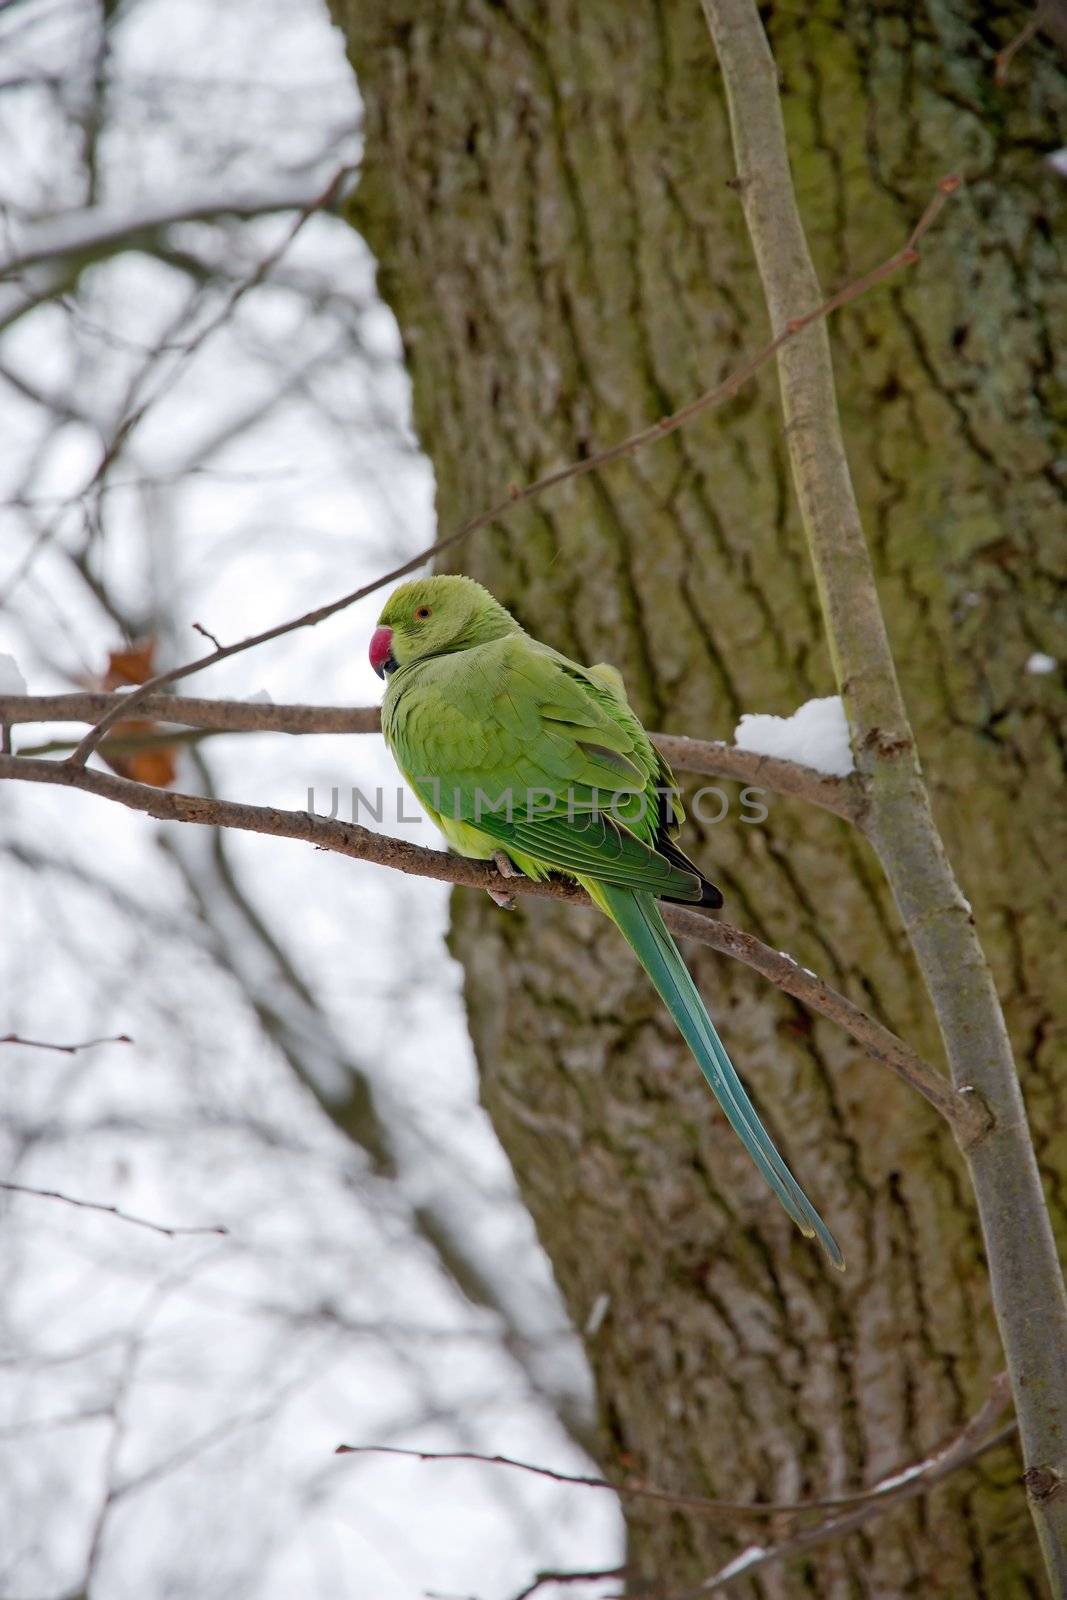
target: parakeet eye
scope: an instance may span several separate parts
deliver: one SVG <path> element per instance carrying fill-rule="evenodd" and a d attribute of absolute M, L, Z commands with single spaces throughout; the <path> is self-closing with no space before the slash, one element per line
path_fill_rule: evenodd
<path fill-rule="evenodd" d="M 431 608 L 425 605 L 417 608 L 414 613 L 415 620 L 420 621 L 428 619 L 431 614 Z"/>

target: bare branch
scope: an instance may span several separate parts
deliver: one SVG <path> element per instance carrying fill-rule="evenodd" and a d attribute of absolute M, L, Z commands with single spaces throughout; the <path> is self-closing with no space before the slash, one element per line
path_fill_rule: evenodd
<path fill-rule="evenodd" d="M 754 968 L 777 987 L 844 1028 L 871 1058 L 882 1063 L 922 1096 L 950 1123 L 962 1147 L 979 1141 L 989 1131 L 990 1119 L 983 1103 L 977 1095 L 963 1095 L 900 1038 L 810 971 L 801 968 L 791 956 L 775 951 L 754 936 L 716 918 L 678 906 L 661 908 L 669 927 L 676 934 L 707 945 Z"/>
<path fill-rule="evenodd" d="M 679 735 L 652 733 L 652 741 L 676 770 L 727 778 L 766 788 L 785 796 L 804 799 L 856 824 L 862 820 L 863 800 L 859 779 L 829 776 L 795 762 L 747 751 L 718 741 L 703 741 Z M 217 732 L 279 732 L 296 735 L 380 732 L 380 710 L 377 706 L 357 708 L 331 706 L 277 705 L 252 701 L 213 700 L 153 694 L 139 703 L 140 714 L 153 720 Z M 129 691 L 117 694 L 86 692 L 48 696 L 0 695 L 0 721 L 14 725 L 27 722 L 96 721 L 117 708 L 126 713 Z"/>
<path fill-rule="evenodd" d="M 369 733 L 380 731 L 380 712 L 377 706 L 362 708 L 281 704 L 252 700 L 218 700 L 153 693 L 138 703 L 141 715 L 156 721 L 204 729 L 235 732 L 277 732 L 297 735 Z M 113 693 L 90 691 L 55 695 L 23 696 L 0 694 L 0 720 L 14 724 L 64 721 L 93 723 L 115 707 L 125 715 L 130 690 Z"/>
<path fill-rule="evenodd" d="M 555 470 L 525 486 L 510 485 L 504 498 L 381 577 L 334 601 L 219 650 L 156 676 L 134 691 L 124 705 L 127 710 L 158 689 L 234 655 L 303 628 L 314 626 L 421 566 L 431 558 L 498 520 L 551 488 L 582 477 L 627 456 L 731 399 L 755 373 L 801 332 L 917 260 L 916 244 L 935 222 L 958 179 L 945 179 L 903 248 L 804 314 L 791 318 L 763 348 L 743 362 L 731 375 L 675 412 L 638 431 L 617 444 Z M 71 765 L 82 765 L 123 711 L 113 708 L 85 736 L 68 759 Z"/>
<path fill-rule="evenodd" d="M 657 1504 L 670 1511 L 682 1509 L 735 1525 L 738 1520 L 799 1520 L 808 1515 L 829 1510 L 847 1513 L 820 1521 L 761 1553 L 761 1558 L 777 1559 L 834 1536 L 835 1531 L 847 1532 L 899 1502 L 925 1493 L 944 1477 L 1011 1433 L 1015 1424 L 991 1439 L 988 1434 L 1010 1401 L 1010 1389 L 1005 1372 L 993 1379 L 988 1397 L 974 1417 L 942 1447 L 923 1460 L 888 1474 L 868 1489 L 852 1495 L 795 1502 L 735 1502 L 667 1491 L 631 1480 L 616 1483 L 601 1477 L 571 1474 L 506 1456 L 467 1451 L 430 1451 L 386 1445 L 340 1445 L 334 1452 L 339 1455 L 390 1455 L 425 1462 L 470 1462 L 505 1467 L 577 1487 L 609 1491 L 622 1498 Z M 685 1600 L 710 1591 L 725 1578 L 723 1573 L 675 1600 Z"/>
<path fill-rule="evenodd" d="M 176 224 L 190 221 L 207 220 L 226 215 L 249 218 L 290 210 L 299 210 L 315 203 L 306 183 L 298 187 L 292 183 L 254 191 L 193 195 L 171 199 L 166 203 L 138 208 L 112 205 L 91 207 L 40 219 L 21 230 L 11 254 L 0 265 L 0 276 L 8 276 L 40 262 L 73 256 L 97 258 L 131 246 Z"/>
<path fill-rule="evenodd" d="M 192 629 L 208 640 L 214 645 L 216 650 L 220 650 L 223 648 L 215 634 L 198 622 L 194 621 L 191 625 Z"/>
<path fill-rule="evenodd" d="M 756 1516 L 773 1515 L 803 1509 L 795 1505 L 752 1505 L 748 1503 L 711 1500 L 705 1497 L 674 1493 L 631 1482 L 616 1483 L 601 1477 L 571 1474 L 503 1455 L 466 1451 L 430 1451 L 387 1445 L 343 1445 L 336 1446 L 336 1455 L 388 1455 L 426 1462 L 467 1462 L 500 1466 L 528 1473 L 566 1485 L 609 1491 L 621 1497 L 658 1503 L 672 1510 L 684 1509 L 731 1521 L 750 1512 Z"/>
<path fill-rule="evenodd" d="M 1067 53 L 1067 3 L 1063 0 L 1038 0 L 1032 17 L 994 58 L 994 77 L 997 85 L 1002 86 L 1006 83 L 1011 64 L 1017 53 L 1028 45 L 1038 32 L 1042 32 L 1056 43 L 1062 53 Z"/>
<path fill-rule="evenodd" d="M 533 1579 L 515 1596 L 513 1600 L 529 1600 L 540 1589 L 550 1584 L 561 1585 L 594 1581 L 610 1578 L 624 1578 L 628 1570 L 626 1566 L 617 1566 L 613 1568 L 599 1569 L 573 1570 L 545 1569 L 535 1574 Z"/>
<path fill-rule="evenodd" d="M 493 864 L 450 855 L 348 823 L 305 812 L 294 812 L 154 788 L 112 774 L 53 761 L 0 756 L 0 778 L 55 784 L 98 795 L 162 820 L 232 828 L 310 843 L 356 859 L 371 861 L 406 873 L 475 888 L 588 903 L 586 895 L 576 884 L 556 877 L 538 883 L 525 878 L 504 878 Z M 844 1028 L 872 1058 L 882 1063 L 920 1093 L 950 1123 L 960 1144 L 966 1147 L 980 1140 L 989 1123 L 979 1096 L 959 1092 L 902 1041 L 814 975 L 750 935 L 703 914 L 666 904 L 662 909 L 667 925 L 674 931 L 752 966 L 777 986 Z"/>
<path fill-rule="evenodd" d="M 132 1038 L 126 1034 L 97 1038 L 75 1044 L 68 1045 L 25 1038 L 12 1033 L 0 1037 L 0 1045 L 9 1044 L 72 1055 L 102 1044 L 118 1043 L 133 1044 Z"/>
<path fill-rule="evenodd" d="M 629 1570 L 625 1565 L 611 1568 L 572 1570 L 546 1569 L 539 1571 L 511 1600 L 530 1600 L 539 1590 L 548 1585 L 564 1585 L 591 1582 L 604 1579 L 624 1578 Z M 426 1600 L 477 1600 L 477 1596 L 458 1596 L 436 1591 L 426 1591 Z"/>
<path fill-rule="evenodd" d="M 221 1225 L 187 1226 L 167 1226 L 129 1213 L 112 1204 L 95 1202 L 71 1196 L 55 1190 L 38 1188 L 0 1180 L 0 1190 L 18 1194 L 53 1199 L 74 1207 L 107 1214 L 118 1219 L 173 1239 L 180 1236 L 210 1235 L 226 1236 L 229 1230 Z"/>

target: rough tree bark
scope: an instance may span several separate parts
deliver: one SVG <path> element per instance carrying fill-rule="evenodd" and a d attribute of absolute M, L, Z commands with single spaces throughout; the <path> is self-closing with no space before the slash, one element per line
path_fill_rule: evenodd
<path fill-rule="evenodd" d="M 512 917 L 459 890 L 452 922 L 487 1103 L 579 1328 L 606 1294 L 608 1310 L 586 1341 L 599 1395 L 603 1468 L 628 1466 L 668 1489 L 778 1499 L 851 1490 L 936 1444 L 974 1410 L 999 1360 L 972 1198 L 950 1138 L 925 1106 L 863 1063 L 835 1032 L 708 952 L 691 952 L 695 973 L 775 1133 L 841 1239 L 851 1270 L 838 1281 L 771 1202 L 739 1151 L 622 942 L 591 914 L 530 900 Z M 1066 140 L 1061 68 L 1037 41 L 997 88 L 992 57 L 1026 18 L 1017 7 L 860 4 L 767 10 L 802 208 L 824 287 L 869 267 L 905 236 L 943 172 L 960 169 L 969 182 L 911 276 L 848 309 L 831 330 L 847 439 L 904 690 L 948 846 L 975 911 L 1005 999 L 1057 1227 L 1067 1227 L 1063 1089 L 1053 1069 L 1058 919 L 1053 807 L 1064 709 L 1057 676 L 1025 670 L 1032 653 L 1056 654 L 1050 623 L 1063 518 L 1053 326 L 1065 298 L 1053 235 L 1067 187 L 1041 158 Z M 419 5 L 413 0 L 333 0 L 365 98 L 368 154 L 353 218 L 372 246 L 408 352 L 418 434 L 436 466 L 441 526 L 451 526 L 502 489 L 670 410 L 717 379 L 768 332 L 737 195 L 721 83 L 697 0 Z M 456 564 L 487 582 L 535 633 L 584 660 L 614 659 L 651 726 L 722 738 L 744 708 L 786 711 L 832 683 L 787 468 L 771 373 L 724 410 L 581 485 L 569 485 L 463 549 Z M 847 824 L 779 798 L 762 827 L 743 824 L 735 790 L 729 818 L 689 835 L 737 920 L 818 970 L 935 1059 L 936 1033 L 894 912 L 871 856 Z M 1040 1563 L 1010 1450 L 1000 1450 L 911 1508 L 737 1589 L 755 1596 L 1026 1595 L 1040 1592 Z M 630 1566 L 667 1588 L 694 1583 L 738 1548 L 720 1525 L 629 1508 Z"/>

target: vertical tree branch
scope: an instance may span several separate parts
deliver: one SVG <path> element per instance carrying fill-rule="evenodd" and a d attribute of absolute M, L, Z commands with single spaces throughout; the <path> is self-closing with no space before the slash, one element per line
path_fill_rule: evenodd
<path fill-rule="evenodd" d="M 986 1138 L 965 1151 L 985 1239 L 993 1300 L 1010 1375 L 1027 1467 L 1028 1498 L 1055 1594 L 1067 1593 L 1067 1298 L 1001 1007 L 971 917 L 938 834 L 897 678 L 840 430 L 827 333 L 815 324 L 778 350 L 778 367 L 791 465 L 838 683 L 847 709 L 857 761 L 869 789 L 866 828 L 893 891 L 937 1016 L 955 1084 L 982 1094 L 996 1122 Z M 742 201 L 773 328 L 783 328 L 818 304 L 820 293 L 793 190 L 774 63 L 754 0 L 701 0 L 724 75 Z"/>

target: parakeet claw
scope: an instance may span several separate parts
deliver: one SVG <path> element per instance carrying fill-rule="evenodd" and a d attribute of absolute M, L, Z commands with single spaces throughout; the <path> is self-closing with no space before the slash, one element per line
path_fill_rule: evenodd
<path fill-rule="evenodd" d="M 521 871 L 515 867 L 506 853 L 502 850 L 498 850 L 493 853 L 492 861 L 503 878 L 515 878 L 523 876 Z M 502 909 L 514 910 L 516 906 L 515 899 L 505 891 L 490 888 L 488 892 L 495 904 Z"/>

